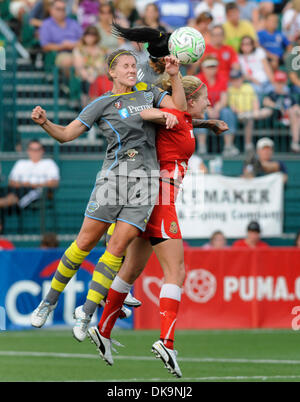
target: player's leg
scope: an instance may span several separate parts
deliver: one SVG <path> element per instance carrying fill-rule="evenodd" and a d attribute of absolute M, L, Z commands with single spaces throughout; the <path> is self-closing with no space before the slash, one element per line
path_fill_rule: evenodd
<path fill-rule="evenodd" d="M 88 330 L 89 336 L 97 346 L 102 357 L 109 364 L 114 364 L 111 355 L 109 339 L 114 325 L 118 317 L 120 309 L 122 306 L 126 296 L 135 280 L 143 270 L 152 252 L 152 248 L 148 240 L 138 237 L 130 245 L 127 250 L 125 259 L 119 273 L 113 282 L 107 296 L 107 301 L 99 323 L 98 327 L 93 327 Z"/>
<path fill-rule="evenodd" d="M 159 301 L 160 317 L 160 339 L 152 345 L 152 349 L 155 354 L 162 359 L 169 371 L 178 377 L 181 377 L 181 372 L 176 360 L 177 353 L 174 349 L 174 343 L 175 327 L 181 298 L 182 288 L 185 276 L 184 257 L 183 245 L 181 239 L 169 239 L 152 246 L 164 272 L 164 283 L 161 289 Z"/>
<path fill-rule="evenodd" d="M 33 313 L 32 316 L 32 325 L 36 327 L 41 327 L 46 321 L 51 311 L 53 311 L 56 306 L 59 297 L 71 279 L 77 272 L 80 266 L 86 257 L 99 241 L 109 224 L 101 221 L 85 217 L 80 231 L 76 239 L 64 253 L 59 263 L 51 283 L 51 287 L 45 298 Z"/>

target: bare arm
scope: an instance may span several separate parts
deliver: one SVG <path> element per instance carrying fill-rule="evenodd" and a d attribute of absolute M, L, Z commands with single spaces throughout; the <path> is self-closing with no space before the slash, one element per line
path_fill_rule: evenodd
<path fill-rule="evenodd" d="M 207 128 L 211 130 L 217 135 L 221 134 L 223 132 L 228 130 L 229 129 L 227 124 L 223 121 L 221 120 L 217 120 L 213 119 L 207 120 L 194 119 L 192 120 L 193 124 L 193 127 L 196 128 Z"/>
<path fill-rule="evenodd" d="M 172 97 L 166 96 L 163 99 L 161 103 L 161 107 L 177 109 L 183 111 L 187 111 L 187 105 L 186 98 L 183 87 L 179 72 L 179 61 L 173 56 L 166 56 L 165 59 L 166 62 L 165 71 L 169 74 L 172 87 Z"/>
<path fill-rule="evenodd" d="M 69 124 L 66 127 L 52 123 L 49 119 L 47 119 L 46 111 L 39 106 L 38 106 L 33 109 L 32 114 L 32 118 L 34 122 L 38 124 L 53 138 L 59 142 L 63 143 L 71 141 L 77 138 L 86 131 L 87 127 L 82 123 L 78 119 L 74 120 Z"/>
<path fill-rule="evenodd" d="M 178 121 L 176 116 L 170 113 L 162 111 L 162 110 L 155 108 L 150 108 L 152 109 L 147 109 L 142 111 L 140 114 L 143 119 L 147 121 L 150 121 L 154 123 L 166 126 L 167 130 L 169 128 L 173 128 L 177 123 L 178 125 Z"/>

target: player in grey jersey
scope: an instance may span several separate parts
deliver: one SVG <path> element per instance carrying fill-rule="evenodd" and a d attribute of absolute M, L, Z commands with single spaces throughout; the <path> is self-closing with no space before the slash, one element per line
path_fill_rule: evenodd
<path fill-rule="evenodd" d="M 177 59 L 171 56 L 166 57 L 166 70 L 171 77 L 173 93 L 171 97 L 157 88 L 140 83 L 136 86 L 137 76 L 136 60 L 131 52 L 122 49 L 112 53 L 108 59 L 108 74 L 113 83 L 112 91 L 99 98 L 84 108 L 77 118 L 65 127 L 53 123 L 47 119 L 46 111 L 39 106 L 33 109 L 32 118 L 38 124 L 51 136 L 61 143 L 71 141 L 78 137 L 95 123 L 98 124 L 108 142 L 103 168 L 97 178 L 81 229 L 76 239 L 63 255 L 51 284 L 51 289 L 32 315 L 32 324 L 38 327 L 42 326 L 51 312 L 55 307 L 60 294 L 79 268 L 81 263 L 96 245 L 111 223 L 117 222 L 115 230 L 104 253 L 96 266 L 86 302 L 81 310 L 76 312 L 75 316 L 79 324 L 72 331 L 77 340 L 83 340 L 92 314 L 106 295 L 111 283 L 121 266 L 123 254 L 129 244 L 145 227 L 154 206 L 151 202 L 158 193 L 158 169 L 155 148 L 155 130 L 151 123 L 144 122 L 140 115 L 141 110 L 154 107 L 174 108 L 186 110 L 186 102 L 182 85 L 179 75 L 179 64 Z M 177 123 L 177 118 L 165 112 L 162 123 L 171 128 Z M 144 187 L 149 186 L 149 178 L 152 174 L 152 170 L 156 171 L 151 179 L 151 187 L 148 197 L 142 197 L 143 203 L 139 203 L 141 194 L 147 193 Z M 115 199 L 110 196 L 114 194 L 118 195 Z M 105 197 L 105 193 L 110 193 L 109 197 Z"/>

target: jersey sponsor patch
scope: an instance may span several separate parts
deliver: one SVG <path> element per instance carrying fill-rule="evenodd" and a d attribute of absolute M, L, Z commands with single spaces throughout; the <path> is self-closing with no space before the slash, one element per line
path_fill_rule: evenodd
<path fill-rule="evenodd" d="M 96 211 L 99 207 L 99 203 L 95 201 L 90 201 L 87 206 L 87 212 L 92 213 Z"/>
<path fill-rule="evenodd" d="M 130 115 L 127 109 L 128 108 L 123 108 L 118 111 L 118 112 L 122 119 L 128 118 Z"/>

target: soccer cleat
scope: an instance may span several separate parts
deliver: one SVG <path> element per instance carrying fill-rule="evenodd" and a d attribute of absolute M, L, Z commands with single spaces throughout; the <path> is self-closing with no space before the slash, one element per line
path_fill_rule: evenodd
<path fill-rule="evenodd" d="M 157 340 L 152 346 L 152 351 L 155 355 L 156 357 L 161 359 L 170 373 L 179 378 L 183 376 L 177 362 L 176 358 L 177 356 L 177 351 L 172 349 L 166 348 L 161 340 Z"/>
<path fill-rule="evenodd" d="M 95 326 L 88 329 L 88 335 L 92 343 L 94 343 L 97 347 L 97 349 L 102 359 L 109 365 L 113 365 L 113 360 L 111 350 L 111 339 L 106 338 L 101 335 L 97 327 Z"/>
<path fill-rule="evenodd" d="M 141 306 L 142 302 L 135 298 L 135 296 L 134 298 L 130 292 L 129 292 L 126 297 L 124 301 L 124 305 L 130 307 L 137 307 Z"/>
<path fill-rule="evenodd" d="M 122 319 L 128 318 L 132 315 L 132 311 L 123 305 L 119 313 L 119 318 Z"/>
<path fill-rule="evenodd" d="M 72 330 L 74 338 L 80 342 L 84 341 L 86 337 L 89 323 L 90 323 L 92 316 L 89 315 L 84 312 L 82 306 L 80 306 L 75 309 L 73 316 L 76 321 L 75 325 Z"/>
<path fill-rule="evenodd" d="M 48 301 L 42 300 L 38 307 L 34 310 L 31 316 L 31 325 L 38 328 L 42 327 L 45 323 L 51 312 L 56 308 L 57 304 L 51 305 Z"/>

